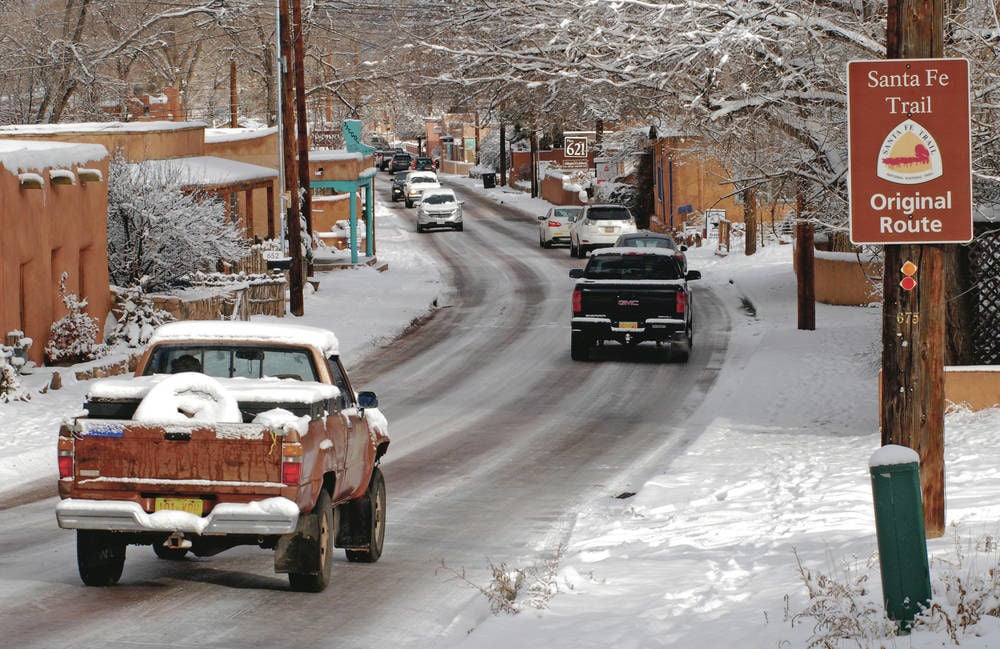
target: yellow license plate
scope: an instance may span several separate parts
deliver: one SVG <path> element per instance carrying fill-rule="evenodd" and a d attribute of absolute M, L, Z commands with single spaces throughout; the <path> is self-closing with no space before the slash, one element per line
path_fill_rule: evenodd
<path fill-rule="evenodd" d="M 625 329 L 637 329 L 638 327 L 637 322 L 620 322 L 618 327 Z"/>
<path fill-rule="evenodd" d="M 203 515 L 203 502 L 201 499 L 179 498 L 161 498 L 157 497 L 154 502 L 154 511 L 161 511 L 166 510 L 187 512 L 197 516 Z"/>
<path fill-rule="evenodd" d="M 610 234 L 616 232 L 616 228 L 612 227 L 604 227 L 603 230 L 606 233 Z"/>

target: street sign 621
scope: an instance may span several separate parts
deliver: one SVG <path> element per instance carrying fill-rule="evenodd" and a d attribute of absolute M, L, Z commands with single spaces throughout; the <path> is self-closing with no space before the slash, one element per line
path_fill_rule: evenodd
<path fill-rule="evenodd" d="M 564 157 L 577 157 L 584 158 L 588 156 L 588 142 L 586 137 L 564 137 Z"/>
<path fill-rule="evenodd" d="M 850 62 L 848 66 L 848 123 L 850 232 L 852 243 L 864 244 L 953 243 L 972 240 L 971 151 L 969 119 L 969 65 L 965 59 L 894 59 Z"/>

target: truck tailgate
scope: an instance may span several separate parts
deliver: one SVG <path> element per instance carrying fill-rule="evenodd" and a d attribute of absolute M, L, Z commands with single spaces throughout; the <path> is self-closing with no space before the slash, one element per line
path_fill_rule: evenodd
<path fill-rule="evenodd" d="M 252 484 L 256 493 L 261 494 L 261 487 L 273 486 L 276 490 L 281 487 L 281 439 L 260 425 L 240 424 L 185 425 L 181 424 L 151 425 L 109 420 L 85 420 L 75 436 L 75 482 L 79 497 L 83 492 L 127 488 L 140 491 L 146 487 L 157 492 L 184 494 L 240 493 L 240 485 Z"/>
<path fill-rule="evenodd" d="M 647 318 L 664 317 L 677 317 L 677 292 L 679 288 L 676 284 L 650 283 L 595 284 L 581 286 L 583 314 L 592 315 L 602 315 L 609 318 L 614 322 L 624 321 L 641 322 Z"/>

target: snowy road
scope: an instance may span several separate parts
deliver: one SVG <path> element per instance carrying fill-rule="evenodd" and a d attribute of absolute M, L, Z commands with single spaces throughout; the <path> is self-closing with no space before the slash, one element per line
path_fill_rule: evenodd
<path fill-rule="evenodd" d="M 638 489 L 645 464 L 686 444 L 685 416 L 697 406 L 720 368 L 730 320 L 714 295 L 698 289 L 695 302 L 695 347 L 688 364 L 654 362 L 616 355 L 601 363 L 573 363 L 569 357 L 570 267 L 583 264 L 563 249 L 540 250 L 534 219 L 468 194 L 465 232 L 431 232 L 417 239 L 442 259 L 454 288 L 434 317 L 417 332 L 352 368 L 354 384 L 378 392 L 393 441 L 383 466 L 389 493 L 386 552 L 376 565 L 348 564 L 339 552 L 331 587 L 322 594 L 289 593 L 284 575 L 274 575 L 271 552 L 241 547 L 216 556 L 169 563 L 156 559 L 149 548 L 130 548 L 121 585 L 105 589 L 84 588 L 77 577 L 73 536 L 55 528 L 53 498 L 0 511 L 0 647 L 60 649 L 212 648 L 299 646 L 351 648 L 386 647 L 446 647 L 459 641 L 478 623 L 482 608 L 471 604 L 481 596 L 469 583 L 486 585 L 493 566 L 527 567 L 555 559 L 582 506 Z"/>

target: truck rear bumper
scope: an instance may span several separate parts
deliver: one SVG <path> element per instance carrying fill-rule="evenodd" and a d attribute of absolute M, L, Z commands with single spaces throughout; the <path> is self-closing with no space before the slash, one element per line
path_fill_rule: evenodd
<path fill-rule="evenodd" d="M 686 324 L 684 320 L 664 318 L 651 318 L 644 321 L 635 323 L 630 327 L 624 327 L 614 324 L 609 318 L 589 317 L 574 317 L 571 321 L 571 328 L 574 334 L 578 333 L 592 340 L 616 340 L 624 344 L 646 341 L 675 342 L 683 342 L 687 340 Z"/>
<path fill-rule="evenodd" d="M 247 534 L 258 535 L 279 535 L 294 532 L 300 512 L 294 502 L 282 497 L 275 497 L 249 503 L 220 503 L 205 517 L 175 510 L 146 513 L 139 504 L 129 501 L 120 501 L 69 499 L 62 500 L 56 507 L 56 516 L 59 527 L 65 529 L 84 529 L 126 532 L 179 532 L 202 535 Z"/>

